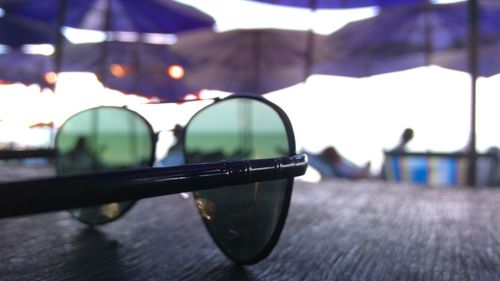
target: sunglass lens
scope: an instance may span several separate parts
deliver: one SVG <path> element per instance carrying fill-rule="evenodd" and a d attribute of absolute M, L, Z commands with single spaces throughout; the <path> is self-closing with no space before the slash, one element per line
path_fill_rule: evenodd
<path fill-rule="evenodd" d="M 80 174 L 90 172 L 114 170 L 118 169 L 151 166 L 154 159 L 154 146 L 153 133 L 150 125 L 138 114 L 125 108 L 111 107 L 99 107 L 83 111 L 69 118 L 61 127 L 56 138 L 57 162 L 57 174 L 62 175 Z M 113 203 L 92 207 L 70 210 L 74 217 L 87 224 L 102 224 L 116 219 L 122 215 L 132 206 L 134 202 L 127 202 Z"/>
<path fill-rule="evenodd" d="M 192 118 L 186 127 L 184 149 L 187 163 L 196 163 L 217 161 L 267 158 L 288 156 L 295 151 L 292 129 L 284 113 L 264 100 L 238 97 L 219 101 L 203 109 Z M 210 190 L 194 192 L 197 208 L 206 226 L 214 241 L 227 256 L 236 262 L 245 264 L 258 262 L 269 254 L 277 241 L 286 217 L 293 183 L 293 179 L 283 179 L 242 185 L 223 187 Z"/>

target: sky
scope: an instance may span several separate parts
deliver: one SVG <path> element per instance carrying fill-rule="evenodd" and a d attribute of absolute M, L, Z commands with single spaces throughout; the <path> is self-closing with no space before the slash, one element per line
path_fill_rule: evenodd
<path fill-rule="evenodd" d="M 373 7 L 350 9 L 320 9 L 313 12 L 306 8 L 298 8 L 274 5 L 250 1 L 234 0 L 217 0 L 214 6 L 214 1 L 198 0 L 175 0 L 175 1 L 193 6 L 210 15 L 216 20 L 217 24 L 216 30 L 221 31 L 238 28 L 251 28 L 268 27 L 292 29 L 305 30 L 313 29 L 316 33 L 325 34 L 331 33 L 350 21 L 364 18 L 376 15 L 379 9 Z M 430 0 L 434 3 L 443 4 L 447 3 L 460 2 L 465 0 Z"/>
<path fill-rule="evenodd" d="M 217 22 L 216 29 L 220 31 L 238 28 L 264 28 L 269 27 L 290 29 L 307 30 L 312 27 L 315 32 L 323 34 L 330 33 L 339 28 L 350 20 L 360 19 L 375 15 L 378 10 L 372 7 L 346 10 L 319 10 L 313 13 L 308 9 L 296 8 L 259 3 L 250 1 L 218 0 L 215 6 L 212 1 L 186 0 L 175 0 L 178 2 L 191 5 L 211 15 Z"/>

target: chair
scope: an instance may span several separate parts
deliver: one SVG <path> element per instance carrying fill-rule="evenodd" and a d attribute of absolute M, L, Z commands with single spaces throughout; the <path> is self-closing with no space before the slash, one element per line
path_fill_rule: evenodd
<path fill-rule="evenodd" d="M 406 152 L 384 151 L 385 158 L 384 165 L 384 175 L 387 180 L 398 182 L 409 182 L 423 185 L 434 186 L 463 186 L 467 185 L 467 167 L 468 165 L 467 154 L 463 153 L 442 153 L 420 152 Z M 498 182 L 496 178 L 498 163 L 496 154 L 490 153 L 478 154 L 476 170 L 476 186 L 495 186 Z"/>

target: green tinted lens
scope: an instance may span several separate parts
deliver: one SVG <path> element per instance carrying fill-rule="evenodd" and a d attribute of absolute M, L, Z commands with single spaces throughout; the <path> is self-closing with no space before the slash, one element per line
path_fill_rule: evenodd
<path fill-rule="evenodd" d="M 149 124 L 138 114 L 125 108 L 111 107 L 100 107 L 83 111 L 69 118 L 60 129 L 56 138 L 57 162 L 57 171 L 59 175 L 81 174 L 82 173 L 130 168 L 152 166 L 154 151 L 153 133 Z M 91 224 L 102 224 L 118 218 L 128 210 L 134 202 L 121 202 L 86 208 L 71 210 L 72 214 L 80 221 Z"/>
<path fill-rule="evenodd" d="M 292 179 L 284 179 L 215 189 L 195 192 L 196 205 L 201 216 L 215 242 L 228 257 L 240 263 L 251 263 L 259 261 L 269 254 L 278 238 L 285 219 L 289 203 L 292 185 Z M 185 136 L 185 154 L 187 163 L 195 163 L 225 160 L 233 160 L 267 158 L 287 156 L 294 150 L 293 137 L 290 126 L 284 123 L 285 116 L 262 100 L 238 97 L 220 101 L 204 109 L 194 116 L 186 127 Z"/>

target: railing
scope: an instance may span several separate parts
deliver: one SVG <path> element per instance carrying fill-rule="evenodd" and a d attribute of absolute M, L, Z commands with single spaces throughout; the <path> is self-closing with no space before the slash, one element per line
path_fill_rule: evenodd
<path fill-rule="evenodd" d="M 422 152 L 406 152 L 384 151 L 385 156 L 384 169 L 384 175 L 387 180 L 399 182 L 410 182 L 424 185 L 439 186 L 463 186 L 467 185 L 467 179 L 468 155 L 462 152 L 450 153 Z M 477 153 L 476 172 L 476 186 L 493 186 L 497 185 L 497 175 L 498 159 L 495 153 Z"/>
<path fill-rule="evenodd" d="M 56 157 L 56 151 L 53 149 L 34 149 L 32 150 L 0 150 L 0 160 L 12 160 L 17 159 L 38 158 L 46 158 L 51 159 Z"/>

